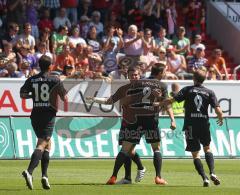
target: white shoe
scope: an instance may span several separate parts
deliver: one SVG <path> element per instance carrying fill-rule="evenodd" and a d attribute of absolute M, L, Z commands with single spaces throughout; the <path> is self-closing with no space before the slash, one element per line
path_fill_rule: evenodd
<path fill-rule="evenodd" d="M 145 166 L 144 169 L 140 170 L 137 170 L 137 174 L 135 180 L 135 182 L 140 182 L 143 178 L 145 174 L 146 170 Z"/>
<path fill-rule="evenodd" d="M 132 184 L 132 181 L 124 178 L 119 181 L 115 183 L 119 185 L 124 184 Z"/>
<path fill-rule="evenodd" d="M 48 189 L 46 190 L 50 189 L 50 185 L 47 177 L 42 177 L 42 180 L 41 181 L 43 189 Z"/>
<path fill-rule="evenodd" d="M 214 185 L 220 185 L 220 181 L 216 175 L 215 174 L 211 174 L 210 177 L 211 180 L 213 181 Z"/>
<path fill-rule="evenodd" d="M 207 179 L 204 179 L 203 183 L 203 187 L 209 187 L 210 183 L 209 179 L 205 178 Z"/>
<path fill-rule="evenodd" d="M 30 190 L 33 190 L 33 178 L 31 174 L 26 170 L 22 172 L 22 176 L 25 178 L 26 184 Z"/>

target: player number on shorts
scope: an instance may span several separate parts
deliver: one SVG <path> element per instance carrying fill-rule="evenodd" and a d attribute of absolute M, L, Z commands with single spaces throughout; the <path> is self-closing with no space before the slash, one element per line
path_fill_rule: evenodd
<path fill-rule="evenodd" d="M 149 103 L 150 101 L 150 99 L 148 99 L 151 94 L 151 88 L 149 87 L 144 87 L 143 91 L 143 95 L 144 95 L 142 99 L 142 102 L 145 103 Z"/>
<path fill-rule="evenodd" d="M 49 99 L 49 86 L 46 84 L 42 84 L 40 88 L 40 94 L 39 91 L 39 84 L 35 84 L 37 83 L 33 84 L 33 87 L 35 91 L 35 101 L 39 101 L 39 94 L 40 96 L 41 101 L 48 101 Z"/>

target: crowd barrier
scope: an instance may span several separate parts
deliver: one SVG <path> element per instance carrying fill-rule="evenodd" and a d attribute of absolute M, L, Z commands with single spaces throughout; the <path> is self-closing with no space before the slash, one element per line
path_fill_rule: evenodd
<path fill-rule="evenodd" d="M 121 117 L 68 117 L 57 117 L 54 131 L 52 139 L 52 149 L 50 154 L 52 158 L 112 158 L 116 156 L 120 148 L 118 144 L 118 137 L 121 121 Z M 36 145 L 36 137 L 32 129 L 30 117 L 10 116 L 5 117 L 0 117 L 0 159 L 29 159 Z M 211 145 L 212 150 L 215 156 L 221 158 L 240 158 L 240 117 L 230 117 L 224 119 L 224 125 L 220 127 L 216 122 L 216 118 L 210 118 L 212 140 Z M 168 117 L 159 117 L 159 125 L 161 133 L 161 149 L 164 158 L 191 158 L 190 153 L 185 151 L 186 144 L 182 130 L 183 122 L 183 117 L 176 117 L 177 130 L 173 131 L 170 130 L 170 121 Z M 151 157 L 152 153 L 150 145 L 145 142 L 145 139 L 141 139 L 141 143 L 135 147 L 141 157 L 146 158 Z M 200 155 L 204 155 L 202 151 Z"/>

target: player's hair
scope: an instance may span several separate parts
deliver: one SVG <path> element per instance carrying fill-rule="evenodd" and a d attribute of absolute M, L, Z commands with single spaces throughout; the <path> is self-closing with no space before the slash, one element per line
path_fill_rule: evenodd
<path fill-rule="evenodd" d="M 204 70 L 198 70 L 194 72 L 193 79 L 198 83 L 202 84 L 206 78 L 206 71 Z"/>
<path fill-rule="evenodd" d="M 163 73 L 165 68 L 166 68 L 166 65 L 162 63 L 156 63 L 152 66 L 151 71 L 151 76 L 156 76 L 160 73 Z"/>
<path fill-rule="evenodd" d="M 52 63 L 52 61 L 50 57 L 46 55 L 42 55 L 39 60 L 39 66 L 42 72 L 44 72 L 48 71 L 49 67 Z"/>

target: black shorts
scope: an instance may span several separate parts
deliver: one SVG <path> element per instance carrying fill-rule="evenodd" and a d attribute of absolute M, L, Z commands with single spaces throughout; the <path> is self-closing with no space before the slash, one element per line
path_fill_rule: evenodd
<path fill-rule="evenodd" d="M 202 147 L 209 146 L 211 141 L 210 128 L 210 124 L 208 123 L 206 124 L 202 124 L 191 126 L 192 125 L 185 126 L 185 137 L 187 145 L 185 150 L 188 151 L 193 152 L 200 151 L 201 149 L 201 144 L 204 146 Z"/>
<path fill-rule="evenodd" d="M 44 113 L 41 117 L 37 116 L 32 116 L 31 114 L 31 121 L 33 129 L 37 137 L 37 138 L 46 139 L 51 138 L 53 132 L 55 121 L 55 115 L 47 114 Z"/>
<path fill-rule="evenodd" d="M 158 117 L 150 116 L 143 116 L 137 118 L 137 122 L 135 123 L 130 124 L 126 122 L 123 119 L 121 126 L 119 134 L 119 145 L 121 145 L 123 141 L 126 141 L 135 144 L 139 144 L 141 138 L 144 134 L 147 143 L 153 143 L 160 142 L 161 138 L 160 133 L 158 126 Z"/>

